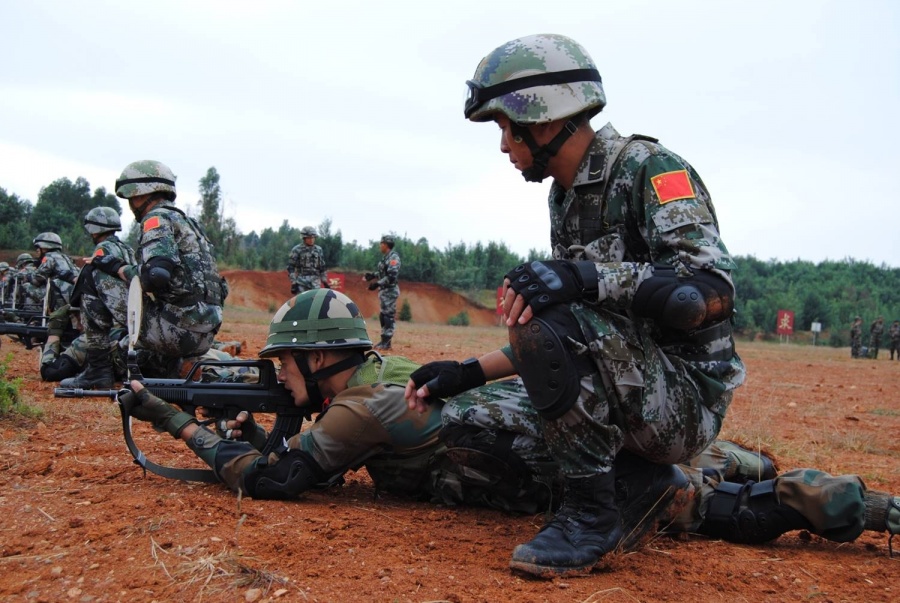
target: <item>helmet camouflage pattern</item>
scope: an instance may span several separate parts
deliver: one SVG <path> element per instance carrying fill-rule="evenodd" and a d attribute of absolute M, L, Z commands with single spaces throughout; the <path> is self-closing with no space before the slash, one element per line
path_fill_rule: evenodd
<path fill-rule="evenodd" d="M 43 232 L 36 236 L 32 243 L 34 247 L 46 250 L 62 250 L 62 242 L 60 237 L 56 233 L 50 232 Z"/>
<path fill-rule="evenodd" d="M 125 167 L 115 185 L 117 197 L 129 199 L 135 196 L 144 195 L 156 192 L 166 193 L 167 198 L 171 201 L 175 200 L 176 194 L 175 182 L 176 177 L 169 167 L 160 162 L 152 160 L 144 160 L 131 163 Z"/>
<path fill-rule="evenodd" d="M 0 272 L 5 272 L 9 270 L 10 266 L 7 262 L 3 261 L 5 262 L 0 262 Z"/>
<path fill-rule="evenodd" d="M 395 239 L 393 235 L 389 234 L 386 234 L 381 237 L 380 241 L 381 243 L 385 243 L 391 245 L 395 243 Z"/>
<path fill-rule="evenodd" d="M 16 267 L 20 268 L 27 263 L 34 263 L 35 261 L 34 257 L 28 253 L 21 253 L 17 258 Z"/>
<path fill-rule="evenodd" d="M 287 301 L 276 313 L 271 322 L 265 347 L 258 353 L 261 358 L 272 356 L 283 350 L 306 350 L 328 348 L 338 348 L 343 349 L 360 348 L 367 349 L 372 347 L 372 343 L 367 334 L 365 321 L 355 303 L 344 294 L 330 289 L 315 289 L 303 292 Z"/>
<path fill-rule="evenodd" d="M 87 232 L 92 235 L 97 235 L 121 230 L 121 220 L 119 215 L 114 208 L 101 206 L 92 209 L 85 215 L 84 222 L 84 227 Z"/>
<path fill-rule="evenodd" d="M 316 237 L 317 235 L 316 229 L 312 226 L 306 226 L 301 229 L 300 233 L 304 237 Z"/>
<path fill-rule="evenodd" d="M 464 112 L 466 118 L 475 122 L 489 121 L 494 113 L 502 113 L 514 122 L 522 124 L 539 124 L 570 117 L 585 111 L 592 117 L 601 111 L 606 102 L 601 79 L 594 62 L 582 46 L 568 37 L 552 34 L 539 34 L 513 40 L 495 49 L 480 61 L 472 80 L 467 81 L 469 92 Z"/>

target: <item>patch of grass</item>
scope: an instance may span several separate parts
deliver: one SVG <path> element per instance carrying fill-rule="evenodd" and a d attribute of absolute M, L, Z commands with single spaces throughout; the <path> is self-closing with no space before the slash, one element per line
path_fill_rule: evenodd
<path fill-rule="evenodd" d="M 40 419 L 43 415 L 43 411 L 39 408 L 26 404 L 23 400 L 19 390 L 22 380 L 20 377 L 12 379 L 7 379 L 7 374 L 9 370 L 9 364 L 12 359 L 12 353 L 9 353 L 0 363 L 0 418 L 14 415 L 34 419 Z"/>
<path fill-rule="evenodd" d="M 464 310 L 456 315 L 449 318 L 447 324 L 454 326 L 469 326 L 470 322 L 470 319 L 467 311 Z"/>
<path fill-rule="evenodd" d="M 893 409 L 884 409 L 878 408 L 880 409 L 874 409 L 869 411 L 869 413 L 880 416 L 900 416 L 900 411 Z"/>

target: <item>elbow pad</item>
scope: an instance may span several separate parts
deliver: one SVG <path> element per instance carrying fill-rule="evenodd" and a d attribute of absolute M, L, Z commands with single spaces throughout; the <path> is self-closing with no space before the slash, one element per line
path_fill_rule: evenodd
<path fill-rule="evenodd" d="M 677 277 L 674 268 L 666 266 L 654 266 L 654 275 L 641 283 L 635 295 L 631 309 L 638 315 L 658 321 L 667 327 L 679 330 L 690 331 L 704 325 L 728 319 L 733 313 L 733 291 L 729 283 L 720 277 L 710 272 L 701 270 L 686 279 Z"/>
<path fill-rule="evenodd" d="M 154 257 L 141 266 L 140 281 L 145 291 L 152 292 L 163 292 L 168 290 L 171 286 L 171 281 L 175 266 L 174 262 L 166 258 L 158 257 Z"/>
<path fill-rule="evenodd" d="M 290 450 L 285 453 L 274 463 L 269 466 L 267 457 L 261 457 L 249 472 L 244 477 L 244 489 L 253 499 L 286 500 L 295 498 L 304 492 L 312 488 L 322 480 L 323 472 L 316 462 L 308 453 L 298 450 Z"/>

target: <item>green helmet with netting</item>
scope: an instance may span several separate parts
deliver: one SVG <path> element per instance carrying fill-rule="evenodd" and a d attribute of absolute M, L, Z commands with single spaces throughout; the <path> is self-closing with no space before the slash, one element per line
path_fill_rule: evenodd
<path fill-rule="evenodd" d="M 20 268 L 26 264 L 31 263 L 33 264 L 35 261 L 34 257 L 28 253 L 22 253 L 17 257 L 16 266 L 18 268 Z"/>
<path fill-rule="evenodd" d="M 260 358 L 271 357 L 283 350 L 343 349 L 368 349 L 373 346 L 366 329 L 366 324 L 357 305 L 343 293 L 329 289 L 314 289 L 305 291 L 290 299 L 277 311 L 271 322 L 265 347 L 259 353 Z"/>
<path fill-rule="evenodd" d="M 317 237 L 317 233 L 316 229 L 312 226 L 306 226 L 301 229 L 300 233 L 301 233 L 302 237 Z"/>
<path fill-rule="evenodd" d="M 110 207 L 100 206 L 92 209 L 86 214 L 83 222 L 85 230 L 92 235 L 97 235 L 114 232 L 121 230 L 121 220 L 117 211 Z"/>
<path fill-rule="evenodd" d="M 32 243 L 35 248 L 46 250 L 61 250 L 63 245 L 61 239 L 58 234 L 51 232 L 43 232 L 36 236 Z"/>
<path fill-rule="evenodd" d="M 480 62 L 472 79 L 467 82 L 469 93 L 464 110 L 465 118 L 477 122 L 490 121 L 494 113 L 502 113 L 512 121 L 523 125 L 544 123 L 567 118 L 586 111 L 591 118 L 600 112 L 606 103 L 600 75 L 593 60 L 582 46 L 568 37 L 552 34 L 540 34 L 515 39 L 495 49 Z"/>
<path fill-rule="evenodd" d="M 119 198 L 129 199 L 133 197 L 158 192 L 163 193 L 168 200 L 174 201 L 176 197 L 175 181 L 176 177 L 170 168 L 161 162 L 150 160 L 142 160 L 131 163 L 125 167 L 115 184 L 116 194 Z"/>

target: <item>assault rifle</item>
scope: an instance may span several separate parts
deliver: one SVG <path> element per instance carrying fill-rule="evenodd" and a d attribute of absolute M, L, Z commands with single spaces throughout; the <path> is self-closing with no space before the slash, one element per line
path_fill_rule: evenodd
<path fill-rule="evenodd" d="M 48 338 L 48 327 L 37 324 L 42 317 L 40 315 L 27 319 L 24 323 L 0 322 L 0 335 L 9 335 L 24 345 L 29 350 L 34 348 L 43 346 L 46 342 Z M 70 328 L 65 330 L 61 338 L 62 344 L 65 346 L 69 344 L 79 335 L 79 331 Z"/>
<path fill-rule="evenodd" d="M 195 363 L 185 379 L 143 378 L 137 365 L 134 352 L 130 352 L 128 362 L 131 379 L 139 381 L 152 394 L 196 416 L 197 407 L 203 407 L 208 418 L 199 424 L 207 425 L 221 419 L 233 419 L 241 411 L 256 413 L 272 413 L 276 415 L 274 426 L 261 452 L 265 455 L 282 445 L 284 441 L 300 431 L 303 419 L 311 419 L 311 411 L 295 405 L 291 394 L 277 379 L 277 374 L 272 361 L 266 360 L 200 361 Z M 121 413 L 125 442 L 136 463 L 144 469 L 168 478 L 211 483 L 219 482 L 214 472 L 208 469 L 185 469 L 162 466 L 150 461 L 137 446 L 132 438 L 130 410 L 119 399 L 131 388 L 127 385 L 121 390 L 87 390 L 75 388 L 56 388 L 53 395 L 64 398 L 107 397 L 117 401 Z M 258 376 L 256 383 L 215 381 L 204 368 L 256 369 Z"/>

